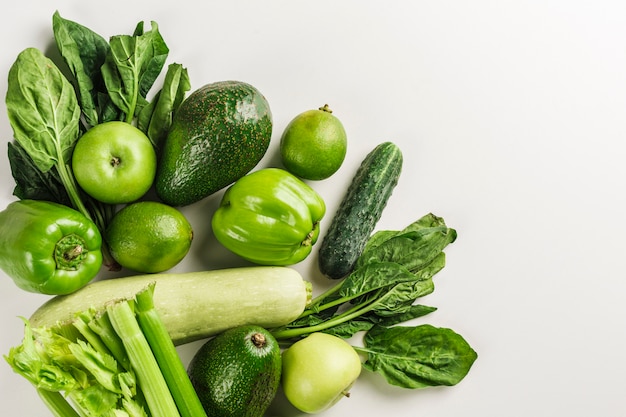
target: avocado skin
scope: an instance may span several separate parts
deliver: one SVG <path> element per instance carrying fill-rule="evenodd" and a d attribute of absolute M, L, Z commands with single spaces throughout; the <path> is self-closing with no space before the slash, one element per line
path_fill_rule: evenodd
<path fill-rule="evenodd" d="M 254 87 L 248 83 L 237 81 L 221 81 L 205 85 L 190 94 L 175 113 L 170 130 L 164 142 L 159 161 L 155 182 L 156 195 L 165 203 L 174 206 L 182 206 L 194 203 L 216 192 L 245 175 L 255 167 L 265 154 L 270 142 L 273 124 L 269 104 L 263 95 Z"/>
<path fill-rule="evenodd" d="M 195 354 L 188 366 L 188 374 L 208 417 L 262 417 L 277 393 L 280 381 L 282 368 L 282 359 L 278 343 L 268 331 L 256 325 L 245 325 L 230 329 L 208 340 Z M 263 348 L 256 347 L 251 340 L 251 335 L 259 333 L 265 336 L 266 344 Z"/>

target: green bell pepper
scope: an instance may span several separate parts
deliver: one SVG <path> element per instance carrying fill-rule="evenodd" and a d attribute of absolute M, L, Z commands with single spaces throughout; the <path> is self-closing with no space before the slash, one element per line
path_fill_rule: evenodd
<path fill-rule="evenodd" d="M 325 203 L 319 194 L 308 185 L 285 170 L 277 168 L 266 168 L 251 173 L 241 178 L 228 188 L 224 194 L 219 207 L 213 215 L 212 226 L 215 237 L 226 248 L 245 259 L 256 264 L 282 266 L 295 264 L 305 259 L 309 254 L 319 235 L 319 224 L 325 213 Z"/>
<path fill-rule="evenodd" d="M 71 293 L 86 285 L 99 271 L 102 264 L 101 235 L 95 224 L 79 212 L 67 206 L 47 201 L 19 200 L 10 203 L 0 214 L 0 268 L 13 279 L 17 286 L 29 292 L 57 295 Z"/>

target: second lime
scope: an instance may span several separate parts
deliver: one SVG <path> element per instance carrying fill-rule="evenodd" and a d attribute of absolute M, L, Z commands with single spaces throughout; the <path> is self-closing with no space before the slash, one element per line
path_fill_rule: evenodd
<path fill-rule="evenodd" d="M 323 180 L 334 174 L 340 167 L 344 161 L 347 149 L 347 136 L 342 122 L 333 114 L 327 104 L 320 108 L 306 111 L 296 116 L 287 126 L 281 138 L 280 147 L 280 152 L 283 164 L 288 171 L 301 178 L 311 180 Z"/>
<path fill-rule="evenodd" d="M 181 261 L 189 251 L 193 237 L 192 227 L 184 215 L 175 208 L 159 202 L 149 201 L 140 201 L 126 206 L 116 213 L 106 230 L 105 235 L 112 256 L 122 267 L 144 273 L 156 273 L 171 269 Z"/>

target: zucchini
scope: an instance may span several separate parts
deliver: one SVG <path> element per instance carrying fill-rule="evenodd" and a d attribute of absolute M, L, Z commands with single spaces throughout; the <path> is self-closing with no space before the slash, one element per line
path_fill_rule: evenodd
<path fill-rule="evenodd" d="M 99 311 L 112 300 L 130 298 L 151 283 L 155 283 L 154 292 L 155 307 L 175 345 L 179 345 L 209 337 L 236 326 L 252 324 L 267 328 L 277 327 L 288 324 L 301 314 L 311 298 L 311 285 L 295 270 L 287 267 L 265 266 L 253 266 L 198 272 L 149 274 L 95 281 L 71 294 L 54 297 L 37 309 L 30 318 L 31 327 L 49 326 L 72 321 L 75 314 L 93 308 Z"/>
<path fill-rule="evenodd" d="M 402 168 L 403 157 L 400 149 L 393 142 L 383 142 L 377 146 L 366 156 L 357 170 L 332 220 L 319 248 L 318 262 L 320 271 L 331 279 L 339 279 L 346 276 L 352 271 L 385 207 L 398 181 Z"/>

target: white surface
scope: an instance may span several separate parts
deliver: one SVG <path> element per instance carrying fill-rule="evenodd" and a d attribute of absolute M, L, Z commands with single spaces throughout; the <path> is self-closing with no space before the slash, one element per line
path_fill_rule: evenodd
<path fill-rule="evenodd" d="M 213 81 L 236 79 L 252 83 L 266 95 L 273 109 L 275 128 L 272 146 L 262 164 L 275 163 L 278 137 L 289 120 L 299 112 L 328 103 L 344 123 L 351 143 L 344 167 L 331 179 L 313 184 L 326 200 L 331 216 L 352 173 L 366 153 L 382 140 L 394 140 L 406 155 L 402 177 L 377 228 L 401 228 L 429 211 L 441 216 L 460 233 L 457 241 L 448 248 L 448 264 L 436 279 L 437 290 L 424 301 L 440 309 L 421 321 L 456 329 L 480 354 L 469 375 L 457 387 L 407 391 L 388 386 L 377 376 L 363 375 L 349 398 L 322 415 L 329 416 L 516 416 L 624 417 L 626 330 L 625 182 L 626 92 L 626 3 L 619 1 L 325 1 L 109 1 L 105 2 L 24 0 L 5 4 L 0 17 L 0 90 L 4 97 L 9 66 L 21 50 L 32 45 L 47 50 L 52 43 L 51 16 L 55 10 L 105 36 L 131 32 L 138 21 L 156 21 L 171 51 L 168 62 L 181 62 L 188 68 L 194 88 Z M 0 281 L 1 353 L 21 341 L 22 329 L 18 316 L 28 316 L 46 297 L 24 293 L 2 274 Z M 181 270 L 224 266 L 231 260 L 218 262 L 208 220 L 217 196 L 185 208 L 198 236 Z M 47 416 L 47 412 L 29 385 L 0 363 L 0 414 L 10 416 Z M 2 145 L 0 207 L 14 200 L 6 146 Z M 3 99 L 0 103 L 0 135 L 4 144 L 12 137 Z M 290 417 L 300 415 L 278 399 L 272 415 Z M 314 266 L 312 258 L 297 267 L 307 276 Z M 196 346 L 180 349 L 187 358 Z M 315 280 L 319 290 L 326 282 Z"/>

